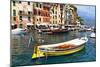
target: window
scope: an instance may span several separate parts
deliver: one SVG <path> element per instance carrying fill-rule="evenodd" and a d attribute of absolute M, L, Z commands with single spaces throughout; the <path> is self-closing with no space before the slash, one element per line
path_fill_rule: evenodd
<path fill-rule="evenodd" d="M 60 19 L 59 22 L 60 24 Z"/>
<path fill-rule="evenodd" d="M 22 14 L 22 11 L 19 11 L 20 14 Z"/>
<path fill-rule="evenodd" d="M 28 2 L 28 5 L 30 5 L 30 2 Z"/>
<path fill-rule="evenodd" d="M 33 7 L 36 7 L 36 3 L 33 3 Z"/>
<path fill-rule="evenodd" d="M 29 16 L 31 13 L 29 10 L 28 12 Z"/>
<path fill-rule="evenodd" d="M 38 4 L 38 7 L 40 7 L 40 4 Z"/>
<path fill-rule="evenodd" d="M 53 14 L 54 12 L 54 10 L 52 9 Z"/>
<path fill-rule="evenodd" d="M 55 6 L 55 9 L 57 9 L 57 6 Z"/>
<path fill-rule="evenodd" d="M 59 17 L 60 19 L 60 14 Z"/>
<path fill-rule="evenodd" d="M 55 16 L 55 19 L 57 19 L 57 16 Z"/>
<path fill-rule="evenodd" d="M 54 20 L 53 23 L 54 25 Z"/>
<path fill-rule="evenodd" d="M 39 16 L 41 14 L 40 10 L 39 12 Z"/>
<path fill-rule="evenodd" d="M 40 9 L 42 7 L 40 3 Z"/>
<path fill-rule="evenodd" d="M 47 16 L 47 12 L 46 11 L 45 16 Z"/>
<path fill-rule="evenodd" d="M 36 15 L 37 14 L 37 10 L 35 9 L 33 9 L 33 14 Z"/>
<path fill-rule="evenodd" d="M 28 17 L 29 22 L 30 21 L 30 17 Z"/>
<path fill-rule="evenodd" d="M 18 2 L 21 3 L 21 1 Z"/>
<path fill-rule="evenodd" d="M 13 20 L 16 21 L 16 17 L 13 17 Z"/>
<path fill-rule="evenodd" d="M 57 10 L 55 13 L 57 14 Z"/>
<path fill-rule="evenodd" d="M 17 2 L 13 1 L 13 6 L 17 5 L 15 3 Z"/>
<path fill-rule="evenodd" d="M 16 16 L 16 10 L 13 10 L 13 16 Z"/>
<path fill-rule="evenodd" d="M 57 25 L 57 20 L 56 23 Z"/>
<path fill-rule="evenodd" d="M 19 19 L 22 20 L 22 16 L 20 16 Z"/>
<path fill-rule="evenodd" d="M 41 18 L 39 18 L 39 21 L 41 21 Z"/>
<path fill-rule="evenodd" d="M 36 7 L 38 7 L 38 3 L 36 3 Z"/>

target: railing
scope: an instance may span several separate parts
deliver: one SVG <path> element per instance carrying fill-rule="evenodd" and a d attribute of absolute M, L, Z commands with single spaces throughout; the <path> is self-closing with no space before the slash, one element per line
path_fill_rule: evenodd
<path fill-rule="evenodd" d="M 43 6 L 47 7 L 51 7 L 51 5 L 49 4 L 43 4 Z"/>
<path fill-rule="evenodd" d="M 32 14 L 32 12 L 28 13 L 29 12 L 23 12 L 25 11 L 17 13 L 22 16 L 31 16 Z"/>

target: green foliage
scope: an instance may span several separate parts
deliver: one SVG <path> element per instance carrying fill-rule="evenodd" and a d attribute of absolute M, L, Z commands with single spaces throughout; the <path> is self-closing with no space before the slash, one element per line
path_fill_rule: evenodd
<path fill-rule="evenodd" d="M 77 18 L 81 25 L 84 25 L 84 21 L 79 15 Z"/>
<path fill-rule="evenodd" d="M 33 9 L 36 5 L 36 3 L 33 3 Z"/>

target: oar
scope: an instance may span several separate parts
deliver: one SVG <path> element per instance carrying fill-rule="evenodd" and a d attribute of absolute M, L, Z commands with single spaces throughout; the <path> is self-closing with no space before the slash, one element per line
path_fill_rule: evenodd
<path fill-rule="evenodd" d="M 46 57 L 45 62 L 46 64 L 47 61 L 47 57 L 48 59 L 47 51 L 45 54 L 45 59 Z"/>
<path fill-rule="evenodd" d="M 32 36 L 30 36 L 28 44 L 28 48 L 31 43 L 31 42 L 35 41 L 34 40 Z"/>

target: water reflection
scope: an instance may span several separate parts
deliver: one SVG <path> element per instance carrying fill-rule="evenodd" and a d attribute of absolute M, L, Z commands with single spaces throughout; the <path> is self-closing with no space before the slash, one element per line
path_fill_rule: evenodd
<path fill-rule="evenodd" d="M 71 62 L 86 61 L 91 61 L 95 60 L 96 52 L 95 48 L 96 49 L 95 45 L 96 47 L 95 43 L 95 39 L 87 37 L 89 38 L 89 41 L 85 44 L 85 48 L 82 50 L 76 53 L 68 55 L 61 56 L 51 57 L 47 57 L 35 59 L 32 60 L 33 49 L 35 45 L 44 45 L 58 43 L 67 41 L 75 38 L 80 36 L 84 36 L 84 34 L 90 35 L 89 34 L 91 33 L 89 32 L 79 32 L 79 33 L 74 31 L 70 31 L 72 32 L 69 32 L 61 34 L 55 34 L 51 35 L 45 34 L 39 34 L 36 32 L 31 32 L 23 36 L 24 35 L 20 36 L 22 35 L 12 35 L 11 38 L 11 51 L 12 65 L 26 65 L 41 64 L 58 63 Z M 33 37 L 33 40 L 30 39 Z"/>
<path fill-rule="evenodd" d="M 85 53 L 85 47 L 84 49 L 76 53 L 67 55 L 59 56 L 48 56 L 46 59 L 46 57 L 35 59 L 34 61 L 41 64 L 49 64 L 47 63 L 51 64 L 54 63 L 52 64 L 56 63 L 60 63 L 64 62 L 62 63 L 69 62 L 73 62 L 77 60 L 78 59 L 80 59 L 80 56 L 83 56 Z M 78 60 L 78 61 L 79 61 L 80 60 Z M 34 64 L 35 64 L 35 63 L 34 62 Z"/>

